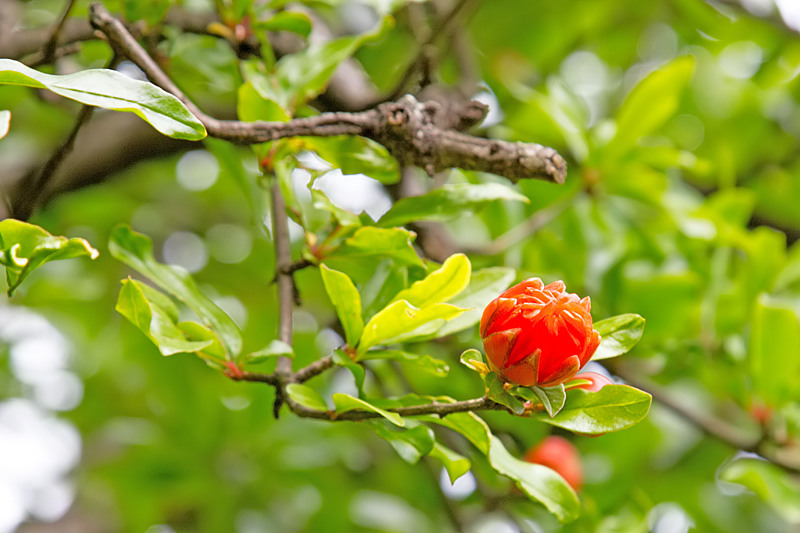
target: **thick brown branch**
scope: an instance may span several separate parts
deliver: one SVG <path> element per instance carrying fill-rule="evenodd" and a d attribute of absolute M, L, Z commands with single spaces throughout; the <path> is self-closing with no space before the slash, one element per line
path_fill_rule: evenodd
<path fill-rule="evenodd" d="M 397 102 L 383 103 L 375 109 L 357 113 L 326 113 L 313 117 L 297 119 L 285 123 L 224 121 L 208 116 L 186 97 L 174 83 L 146 53 L 121 22 L 116 19 L 100 4 L 95 3 L 90 6 L 91 23 L 106 35 L 115 48 L 123 51 L 152 81 L 180 99 L 187 107 L 206 127 L 211 136 L 239 143 L 260 143 L 288 137 L 305 136 L 361 135 L 384 145 L 401 164 L 410 164 L 421 167 L 430 173 L 452 167 L 496 173 L 514 180 L 525 178 L 539 178 L 563 184 L 566 174 L 566 163 L 554 149 L 531 143 L 517 143 L 479 138 L 441 127 L 442 123 L 453 124 L 453 118 L 444 116 L 455 107 L 445 108 L 435 102 L 421 103 L 408 94 Z M 475 110 L 479 104 L 468 106 L 470 116 L 468 122 L 473 122 Z"/>

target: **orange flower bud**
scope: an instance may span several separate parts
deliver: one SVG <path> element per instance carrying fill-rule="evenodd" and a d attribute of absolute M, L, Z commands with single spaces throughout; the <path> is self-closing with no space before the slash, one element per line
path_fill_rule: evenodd
<path fill-rule="evenodd" d="M 606 385 L 612 385 L 613 383 L 610 379 L 603 375 L 595 372 L 582 372 L 573 378 L 577 380 L 586 380 L 591 382 L 589 383 L 576 386 L 575 388 L 580 388 L 590 392 L 596 392 L 602 389 Z"/>
<path fill-rule="evenodd" d="M 545 466 L 557 472 L 576 492 L 582 488 L 583 480 L 583 469 L 579 452 L 575 446 L 567 439 L 552 435 L 547 437 L 540 443 L 525 454 L 524 460 L 533 463 Z"/>
<path fill-rule="evenodd" d="M 564 281 L 557 281 L 545 286 L 539 278 L 531 278 L 507 290 L 489 304 L 484 311 L 481 321 L 480 332 L 490 368 L 506 381 L 520 385 L 546 387 L 557 385 L 569 380 L 588 362 L 600 343 L 600 336 L 592 327 L 591 306 L 589 297 L 581 299 L 575 294 L 566 292 Z"/>

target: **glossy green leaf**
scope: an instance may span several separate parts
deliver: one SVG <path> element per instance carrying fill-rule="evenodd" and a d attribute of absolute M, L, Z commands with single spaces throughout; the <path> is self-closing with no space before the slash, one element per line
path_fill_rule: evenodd
<path fill-rule="evenodd" d="M 762 296 L 757 302 L 753 316 L 753 322 L 750 340 L 749 360 L 754 389 L 759 397 L 770 406 L 777 407 L 788 401 L 797 399 L 800 388 L 798 377 L 800 373 L 800 322 L 794 310 L 781 302 Z"/>
<path fill-rule="evenodd" d="M 399 166 L 396 159 L 390 155 L 386 148 L 372 140 L 355 136 L 334 136 L 332 137 L 310 137 L 304 139 L 304 143 L 307 148 L 314 151 L 320 157 L 331 164 L 335 168 L 341 169 L 343 174 L 362 174 L 386 184 L 398 183 L 400 176 Z"/>
<path fill-rule="evenodd" d="M 516 414 L 520 415 L 524 413 L 524 403 L 508 392 L 503 381 L 494 373 L 489 373 L 484 376 L 484 381 L 487 388 L 487 397 L 496 402 L 507 407 Z"/>
<path fill-rule="evenodd" d="M 451 483 L 455 483 L 455 481 L 468 472 L 471 466 L 471 462 L 465 457 L 459 454 L 447 447 L 435 441 L 433 448 L 428 455 L 441 461 L 448 474 Z"/>
<path fill-rule="evenodd" d="M 323 264 L 319 267 L 324 286 L 329 298 L 335 309 L 346 335 L 346 340 L 349 346 L 354 347 L 358 342 L 364 328 L 364 324 L 362 316 L 360 295 L 354 284 L 347 275 L 329 268 Z"/>
<path fill-rule="evenodd" d="M 616 116 L 617 127 L 616 135 L 609 145 L 609 149 L 615 154 L 623 153 L 635 145 L 641 138 L 655 133 L 666 121 L 674 116 L 677 111 L 681 94 L 688 82 L 694 69 L 694 58 L 690 56 L 682 56 L 661 67 L 647 76 L 633 88 L 620 107 Z"/>
<path fill-rule="evenodd" d="M 178 312 L 174 305 L 169 298 L 151 287 L 135 280 L 129 279 L 123 280 L 115 309 L 145 334 L 159 349 L 162 354 L 166 356 L 178 353 L 192 353 L 203 349 L 212 344 L 213 340 L 197 341 L 189 341 L 186 335 L 178 326 Z"/>
<path fill-rule="evenodd" d="M 721 480 L 742 485 L 754 493 L 771 507 L 789 523 L 800 523 L 800 483 L 778 467 L 764 460 L 752 458 L 740 458 L 727 465 L 718 476 Z"/>
<path fill-rule="evenodd" d="M 552 417 L 545 413 L 539 413 L 533 416 L 539 420 L 575 433 L 591 435 L 617 431 L 631 427 L 643 419 L 647 415 L 653 398 L 645 392 L 626 385 L 607 385 L 597 392 L 588 392 L 582 389 L 575 389 L 568 391 L 565 405 L 558 414 Z"/>
<path fill-rule="evenodd" d="M 366 352 L 369 348 L 381 343 L 387 344 L 406 340 L 414 336 L 418 328 L 434 321 L 451 319 L 461 313 L 463 309 L 444 303 L 436 303 L 420 309 L 409 304 L 404 299 L 391 304 L 372 317 L 365 326 L 358 347 L 359 354 Z"/>
<path fill-rule="evenodd" d="M 7 110 L 0 110 L 0 139 L 6 136 L 10 128 L 11 112 Z"/>
<path fill-rule="evenodd" d="M 467 349 L 461 354 L 460 359 L 461 364 L 462 364 L 482 375 L 487 375 L 490 371 L 481 352 L 475 349 Z"/>
<path fill-rule="evenodd" d="M 364 410 L 374 412 L 379 414 L 397 426 L 403 427 L 405 423 L 401 416 L 395 413 L 390 412 L 380 408 L 364 400 L 340 393 L 334 393 L 333 398 L 337 413 L 342 413 L 354 410 Z"/>
<path fill-rule="evenodd" d="M 139 116 L 163 134 L 174 138 L 190 140 L 200 140 L 206 136 L 206 129 L 186 108 L 177 98 L 151 83 L 134 79 L 112 70 L 100 69 L 85 70 L 66 75 L 52 75 L 39 72 L 11 59 L 0 59 L 0 84 L 23 86 L 45 89 L 83 104 L 112 110 L 132 112 Z"/>
<path fill-rule="evenodd" d="M 185 334 L 187 340 L 195 342 L 211 342 L 208 346 L 194 352 L 196 356 L 202 359 L 211 366 L 221 368 L 226 359 L 225 350 L 218 338 L 213 332 L 204 326 L 195 322 L 184 321 L 177 324 L 178 328 Z"/>
<path fill-rule="evenodd" d="M 425 415 L 414 418 L 417 420 L 433 423 L 450 429 L 462 435 L 484 455 L 489 454 L 491 432 L 486 424 L 476 413 L 470 412 L 461 412 L 447 415 L 446 417 L 442 417 L 431 415 Z M 439 403 L 453 403 L 452 399 L 448 402 L 440 397 L 436 397 Z"/>
<path fill-rule="evenodd" d="M 414 283 L 410 287 L 399 292 L 392 301 L 406 300 L 412 306 L 422 308 L 435 303 L 447 302 L 465 289 L 470 280 L 471 266 L 469 259 L 463 254 L 454 254 L 447 258 L 440 268 L 432 272 L 422 279 Z"/>
<path fill-rule="evenodd" d="M 245 357 L 247 364 L 258 364 L 268 360 L 280 357 L 294 357 L 294 352 L 292 346 L 278 339 L 274 339 L 263 349 L 247 354 Z"/>
<path fill-rule="evenodd" d="M 0 264 L 5 267 L 8 288 L 7 292 L 10 297 L 15 290 L 33 270 L 50 261 L 86 256 L 96 260 L 99 254 L 86 240 L 79 238 L 70 238 L 59 236 L 54 236 L 38 226 L 13 219 L 0 220 Z"/>
<path fill-rule="evenodd" d="M 225 347 L 229 357 L 234 357 L 240 353 L 242 345 L 241 333 L 231 318 L 198 289 L 192 277 L 182 268 L 175 266 L 162 264 L 155 260 L 152 251 L 152 241 L 147 237 L 132 230 L 128 226 L 119 225 L 112 232 L 109 244 L 109 250 L 113 256 L 145 276 L 166 292 L 182 301 L 200 317 L 219 338 Z"/>
<path fill-rule="evenodd" d="M 605 319 L 594 323 L 594 328 L 601 336 L 601 342 L 591 360 L 599 360 L 615 357 L 627 353 L 638 343 L 642 336 L 646 319 L 636 314 L 624 314 Z"/>
<path fill-rule="evenodd" d="M 378 222 L 378 226 L 385 227 L 401 226 L 413 221 L 422 220 L 444 221 L 468 213 L 475 213 L 490 202 L 500 200 L 515 201 L 529 203 L 528 198 L 509 187 L 498 183 L 486 183 L 484 184 L 448 184 L 420 196 L 402 198 L 396 202 L 388 212 L 384 214 Z"/>
<path fill-rule="evenodd" d="M 532 401 L 536 403 L 541 403 L 548 415 L 552 418 L 564 407 L 566 400 L 566 393 L 564 385 L 561 384 L 556 386 L 543 388 L 541 387 L 517 387 L 509 391 L 514 395 L 518 396 L 528 401 Z"/>
<path fill-rule="evenodd" d="M 428 454 L 433 450 L 435 441 L 433 433 L 431 429 L 423 425 L 401 430 L 394 430 L 387 428 L 383 423 L 375 423 L 374 427 L 377 435 L 387 441 L 395 450 L 403 460 L 411 464 L 415 464 L 424 456 Z"/>
<path fill-rule="evenodd" d="M 398 350 L 370 350 L 360 355 L 359 360 L 364 361 L 368 360 L 385 359 L 393 360 L 406 363 L 410 363 L 421 369 L 427 370 L 435 375 L 442 377 L 447 375 L 449 371 L 449 366 L 446 362 L 428 355 L 419 354 Z"/>
<path fill-rule="evenodd" d="M 580 503 L 576 494 L 563 478 L 551 469 L 541 465 L 527 462 L 513 457 L 505 448 L 500 440 L 492 435 L 489 457 L 490 464 L 496 471 L 512 479 L 523 492 L 535 500 L 539 501 L 563 523 L 574 521 L 580 515 Z"/>
<path fill-rule="evenodd" d="M 302 384 L 292 383 L 286 386 L 286 392 L 292 400 L 305 407 L 320 411 L 328 411 L 328 407 L 324 399 L 317 391 L 310 387 Z"/>
<path fill-rule="evenodd" d="M 515 269 L 504 267 L 489 267 L 472 272 L 469 283 L 465 289 L 451 299 L 449 303 L 465 309 L 465 312 L 449 321 L 435 333 L 439 337 L 462 331 L 478 323 L 486 306 L 509 286 L 514 281 L 516 274 Z"/>
<path fill-rule="evenodd" d="M 361 262 L 368 258 L 393 259 L 397 265 L 410 265 L 423 267 L 423 264 L 416 252 L 412 243 L 415 236 L 412 232 L 402 229 L 384 229 L 372 227 L 361 227 L 337 249 L 329 256 L 338 259 L 347 259 Z"/>

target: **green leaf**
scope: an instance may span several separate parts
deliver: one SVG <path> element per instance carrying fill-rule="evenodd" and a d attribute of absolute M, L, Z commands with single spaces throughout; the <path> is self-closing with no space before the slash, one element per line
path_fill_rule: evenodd
<path fill-rule="evenodd" d="M 307 38 L 310 33 L 312 28 L 312 22 L 307 15 L 303 13 L 291 11 L 280 11 L 268 20 L 255 24 L 256 27 L 269 31 L 289 31 Z"/>
<path fill-rule="evenodd" d="M 336 364 L 349 370 L 354 378 L 356 387 L 360 395 L 363 395 L 363 386 L 366 374 L 363 366 L 355 362 L 341 349 L 334 350 L 333 359 Z"/>
<path fill-rule="evenodd" d="M 476 414 L 472 412 L 459 412 L 442 417 L 431 415 L 425 415 L 414 418 L 417 420 L 432 423 L 448 428 L 462 435 L 482 453 L 488 455 L 490 447 L 490 439 L 491 433 L 485 422 Z M 436 397 L 436 401 L 440 403 L 451 403 L 455 401 L 451 398 Z"/>
<path fill-rule="evenodd" d="M 225 350 L 217 337 L 212 331 L 198 323 L 185 321 L 177 324 L 178 328 L 185 334 L 187 340 L 195 342 L 211 342 L 207 346 L 193 353 L 212 366 L 220 367 L 225 360 Z M 157 294 L 162 294 L 154 289 Z"/>
<path fill-rule="evenodd" d="M 403 427 L 405 423 L 401 416 L 395 413 L 390 412 L 373 405 L 364 400 L 340 393 L 334 393 L 333 398 L 337 413 L 342 413 L 354 410 L 364 410 L 377 413 L 399 427 Z"/>
<path fill-rule="evenodd" d="M 768 406 L 778 407 L 789 401 L 797 399 L 800 389 L 797 378 L 800 373 L 800 322 L 797 315 L 793 309 L 773 299 L 763 296 L 758 301 L 755 307 L 750 338 L 749 361 L 755 391 Z"/>
<path fill-rule="evenodd" d="M 500 440 L 492 435 L 489 457 L 490 464 L 496 471 L 514 480 L 519 488 L 530 497 L 540 502 L 563 523 L 569 522 L 577 519 L 580 513 L 580 503 L 575 492 L 560 475 L 551 469 L 544 466 L 527 462 L 513 457 L 505 448 Z"/>
<path fill-rule="evenodd" d="M 423 308 L 436 303 L 446 302 L 465 289 L 469 282 L 471 271 L 471 265 L 469 259 L 463 254 L 454 254 L 447 258 L 440 268 L 432 272 L 422 279 L 414 283 L 410 287 L 399 292 L 391 302 L 403 300 L 416 307 Z"/>
<path fill-rule="evenodd" d="M 373 426 L 378 436 L 389 442 L 389 443 L 403 460 L 411 464 L 415 464 L 424 456 L 430 453 L 434 448 L 434 436 L 432 430 L 426 426 L 422 425 L 411 428 L 398 431 L 389 429 L 382 423 L 377 423 Z"/>
<path fill-rule="evenodd" d="M 85 240 L 80 238 L 69 239 L 62 236 L 54 236 L 38 226 L 13 219 L 0 220 L 0 264 L 5 265 L 8 290 L 8 296 L 12 296 L 14 291 L 31 272 L 40 266 L 51 261 L 87 256 L 95 260 L 100 253 Z"/>
<path fill-rule="evenodd" d="M 258 83 L 259 78 L 254 78 L 252 81 L 242 84 L 237 91 L 237 115 L 240 120 L 247 122 L 263 121 L 272 122 L 285 122 L 291 119 L 290 115 L 287 112 L 280 104 L 273 99 L 271 94 L 263 90 L 263 84 Z"/>
<path fill-rule="evenodd" d="M 396 202 L 388 212 L 384 214 L 378 222 L 378 226 L 383 227 L 401 226 L 413 221 L 422 220 L 444 221 L 469 213 L 476 212 L 489 203 L 498 200 L 515 201 L 529 203 L 528 198 L 509 187 L 498 183 L 486 183 L 484 184 L 448 184 L 420 196 L 402 198 Z"/>
<path fill-rule="evenodd" d="M 358 342 L 364 328 L 364 324 L 362 316 L 360 295 L 354 284 L 346 274 L 333 270 L 323 264 L 319 267 L 324 286 L 330 300 L 336 311 L 345 333 L 348 345 L 354 347 Z"/>
<path fill-rule="evenodd" d="M 363 354 L 371 347 L 380 343 L 387 344 L 397 342 L 411 338 L 416 334 L 415 330 L 420 327 L 436 320 L 446 320 L 454 317 L 461 313 L 463 309 L 444 303 L 436 303 L 420 309 L 411 305 L 405 300 L 394 302 L 372 317 L 364 328 L 358 347 L 358 353 Z"/>
<path fill-rule="evenodd" d="M 597 392 L 588 392 L 582 389 L 574 389 L 567 392 L 566 404 L 560 412 L 552 418 L 545 413 L 538 413 L 533 417 L 544 422 L 579 434 L 594 435 L 617 431 L 631 427 L 643 419 L 647 415 L 653 398 L 647 393 L 626 385 L 607 385 Z"/>
<path fill-rule="evenodd" d="M 566 400 L 566 393 L 564 385 L 561 384 L 557 386 L 543 388 L 541 387 L 517 387 L 509 391 L 514 395 L 519 396 L 527 400 L 542 404 L 548 415 L 552 418 L 564 407 Z"/>
<path fill-rule="evenodd" d="M 490 370 L 485 361 L 482 353 L 475 349 L 467 349 L 461 354 L 460 359 L 461 364 L 462 364 L 482 375 L 489 374 Z"/>
<path fill-rule="evenodd" d="M 328 407 L 322 396 L 315 390 L 305 385 L 294 383 L 292 383 L 286 386 L 286 391 L 290 398 L 299 404 L 310 409 L 321 411 L 328 411 Z"/>
<path fill-rule="evenodd" d="M 446 376 L 449 371 L 449 366 L 446 362 L 428 355 L 421 355 L 399 350 L 369 350 L 360 356 L 359 360 L 363 361 L 381 359 L 388 359 L 406 363 L 411 363 L 440 377 Z"/>
<path fill-rule="evenodd" d="M 270 342 L 265 348 L 248 354 L 244 358 L 247 364 L 258 364 L 273 358 L 280 357 L 294 357 L 294 354 L 292 346 L 280 340 L 276 339 Z"/>
<path fill-rule="evenodd" d="M 523 402 L 516 398 L 505 389 L 505 383 L 498 378 L 497 374 L 491 372 L 484 376 L 484 381 L 487 388 L 487 397 L 492 400 L 511 409 L 516 415 L 522 415 L 525 411 Z"/>
<path fill-rule="evenodd" d="M 653 134 L 677 113 L 681 93 L 688 83 L 694 68 L 694 58 L 690 56 L 682 56 L 663 66 L 646 77 L 633 88 L 620 107 L 616 116 L 617 134 L 609 144 L 608 149 L 614 155 L 622 154 L 631 148 L 643 137 Z"/>
<path fill-rule="evenodd" d="M 231 318 L 198 289 L 192 277 L 183 269 L 179 267 L 160 263 L 153 257 L 151 239 L 132 230 L 128 226 L 120 225 L 112 230 L 109 245 L 109 250 L 113 256 L 145 276 L 166 292 L 182 301 L 200 317 L 219 338 L 225 348 L 229 358 L 234 357 L 240 353 L 242 345 L 241 333 Z"/>
<path fill-rule="evenodd" d="M 7 110 L 0 110 L 0 139 L 6 136 L 10 128 L 11 112 Z"/>
<path fill-rule="evenodd" d="M 322 211 L 326 211 L 332 215 L 335 220 L 340 226 L 348 228 L 350 227 L 357 228 L 362 226 L 360 218 L 355 214 L 349 211 L 336 206 L 322 191 L 311 188 L 312 205 L 316 209 Z"/>
<path fill-rule="evenodd" d="M 642 336 L 646 319 L 636 314 L 624 314 L 605 319 L 595 323 L 594 328 L 601 336 L 601 342 L 591 360 L 599 360 L 615 357 L 627 353 L 638 343 Z"/>
<path fill-rule="evenodd" d="M 22 86 L 46 89 L 59 95 L 87 105 L 119 111 L 133 112 L 146 121 L 163 134 L 177 139 L 200 140 L 206 136 L 206 131 L 202 123 L 190 113 L 177 98 L 151 83 L 134 79 L 112 70 L 100 69 L 85 70 L 66 75 L 52 75 L 39 72 L 11 59 L 0 59 L 0 84 Z"/>
<path fill-rule="evenodd" d="M 440 460 L 444 466 L 448 474 L 451 483 L 455 483 L 455 481 L 468 472 L 471 466 L 470 461 L 465 457 L 459 454 L 447 447 L 437 442 L 434 442 L 433 449 L 429 452 L 429 456 Z"/>
<path fill-rule="evenodd" d="M 408 265 L 424 267 L 412 244 L 415 234 L 403 229 L 384 229 L 372 227 L 363 227 L 358 230 L 331 254 L 328 258 L 356 260 L 360 262 L 367 258 L 377 257 L 382 259 L 386 258 L 394 260 L 397 265 Z"/>
<path fill-rule="evenodd" d="M 334 167 L 341 169 L 343 174 L 363 174 L 384 184 L 393 184 L 399 181 L 400 176 L 399 167 L 396 159 L 390 155 L 386 148 L 372 140 L 355 136 L 335 136 L 331 137 L 308 137 L 303 140 L 305 146 Z"/>
<path fill-rule="evenodd" d="M 742 485 L 754 493 L 771 507 L 789 523 L 800 523 L 800 484 L 787 473 L 778 467 L 766 461 L 753 458 L 742 458 L 732 462 L 724 468 L 719 477 L 724 481 Z"/>
<path fill-rule="evenodd" d="M 120 291 L 115 309 L 145 334 L 159 349 L 162 355 L 166 356 L 178 353 L 189 353 L 196 352 L 212 344 L 213 340 L 197 341 L 190 341 L 177 323 L 178 314 L 174 304 L 167 296 L 144 284 L 131 279 L 122 280 L 122 287 Z"/>
<path fill-rule="evenodd" d="M 436 332 L 436 336 L 440 337 L 464 330 L 478 323 L 486 306 L 499 294 L 509 287 L 516 277 L 515 269 L 504 267 L 489 267 L 472 272 L 468 286 L 448 302 L 451 304 L 466 309 L 464 313 L 449 321 Z"/>
<path fill-rule="evenodd" d="M 328 41 L 315 41 L 302 51 L 284 56 L 276 63 L 273 83 L 280 87 L 276 92 L 276 100 L 284 109 L 295 110 L 302 103 L 320 94 L 325 88 L 331 76 L 340 63 L 349 58 L 364 43 L 378 38 L 390 29 L 393 25 L 391 17 L 385 17 L 378 28 L 373 31 L 359 35 L 343 37 Z"/>

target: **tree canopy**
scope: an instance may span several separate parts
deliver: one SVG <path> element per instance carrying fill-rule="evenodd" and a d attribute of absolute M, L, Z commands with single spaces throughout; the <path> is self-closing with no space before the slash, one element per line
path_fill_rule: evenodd
<path fill-rule="evenodd" d="M 0 258 L 6 276 L 0 333 L 0 531 L 470 531 L 785 531 L 800 523 L 800 311 L 800 127 L 800 21 L 786 0 L 595 1 L 447 0 L 106 0 L 9 0 L 0 5 Z"/>

